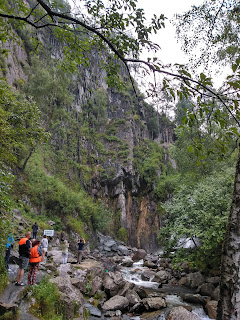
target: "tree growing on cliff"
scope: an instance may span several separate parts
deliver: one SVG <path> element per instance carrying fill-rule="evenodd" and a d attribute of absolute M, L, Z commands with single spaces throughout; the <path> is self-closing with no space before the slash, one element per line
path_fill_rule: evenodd
<path fill-rule="evenodd" d="M 167 68 L 156 58 L 146 61 L 139 59 L 139 53 L 145 48 L 156 51 L 159 47 L 149 40 L 150 33 L 155 32 L 164 26 L 164 16 L 154 17 L 150 26 L 144 26 L 145 18 L 143 9 L 138 9 L 135 0 L 116 0 L 110 2 L 110 6 L 106 7 L 102 1 L 81 1 L 85 6 L 83 11 L 68 13 L 69 7 L 63 2 L 36 0 L 32 0 L 27 3 L 20 1 L 5 1 L 1 3 L 0 17 L 2 17 L 1 26 L 1 41 L 7 40 L 7 33 L 12 30 L 12 23 L 15 29 L 24 28 L 29 25 L 37 32 L 32 41 L 32 45 L 35 49 L 39 47 L 41 30 L 48 28 L 54 33 L 63 44 L 63 49 L 66 59 L 66 67 L 74 69 L 79 63 L 87 63 L 85 52 L 95 47 L 100 50 L 105 49 L 107 54 L 102 61 L 108 75 L 109 83 L 121 87 L 118 71 L 121 63 L 116 63 L 117 60 L 121 61 L 127 69 L 131 80 L 130 65 L 135 64 L 142 65 L 145 72 L 162 75 L 160 87 L 168 92 L 169 96 L 181 98 L 191 96 L 194 102 L 195 107 L 187 112 L 183 120 L 186 125 L 193 126 L 198 117 L 205 118 L 208 122 L 212 121 L 224 132 L 224 136 L 239 136 L 240 116 L 238 108 L 239 104 L 239 71 L 240 61 L 238 53 L 238 46 L 233 46 L 236 53 L 231 58 L 233 60 L 231 73 L 227 77 L 225 86 L 217 91 L 213 88 L 211 77 L 201 73 L 194 78 L 186 67 L 176 64 L 173 71 Z M 239 201 L 240 159 L 237 166 L 234 196 L 224 250 L 223 258 L 222 295 L 217 319 L 238 319 L 240 312 L 240 307 L 237 303 L 239 290 L 239 254 L 240 250 L 238 240 L 240 234 L 239 214 L 240 206 Z M 239 22 L 238 14 L 239 8 L 238 3 L 227 1 L 206 1 L 200 12 L 207 12 L 206 18 L 212 22 L 209 33 L 214 42 L 224 43 L 231 40 L 233 44 L 238 44 L 234 27 L 238 31 Z M 220 39 L 212 37 L 213 31 L 220 24 L 215 23 L 219 19 L 222 23 L 223 28 L 219 31 Z M 226 140 L 220 133 L 219 138 L 219 146 L 223 153 L 227 148 Z M 201 155 L 202 151 L 201 141 L 196 140 L 193 149 L 197 155 Z M 130 25 L 134 30 L 133 34 L 129 34 L 128 29 Z M 156 84 L 153 80 L 152 92 L 155 92 Z M 235 32 L 228 33 L 229 29 Z M 170 80 L 174 80 L 173 85 Z M 175 81 L 179 81 L 177 86 Z"/>

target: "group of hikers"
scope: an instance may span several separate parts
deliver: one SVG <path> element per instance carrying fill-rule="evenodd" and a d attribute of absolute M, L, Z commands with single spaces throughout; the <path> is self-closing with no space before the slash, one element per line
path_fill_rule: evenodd
<path fill-rule="evenodd" d="M 22 281 L 24 273 L 29 265 L 28 280 L 28 285 L 35 285 L 36 281 L 36 277 L 38 270 L 40 262 L 46 262 L 47 257 L 48 245 L 48 239 L 47 235 L 43 235 L 42 240 L 37 239 L 38 226 L 36 222 L 32 227 L 32 236 L 30 231 L 25 232 L 25 237 L 21 238 L 19 242 L 19 267 L 16 281 L 15 286 L 22 286 L 24 285 Z M 5 260 L 7 271 L 9 268 L 9 261 L 11 252 L 11 248 L 13 248 L 14 238 L 12 233 L 9 233 L 7 239 Z M 77 243 L 78 249 L 77 263 L 81 263 L 82 259 L 83 248 L 86 242 L 85 242 L 84 238 L 80 238 Z M 65 239 L 62 244 L 62 263 L 67 264 L 69 243 Z"/>

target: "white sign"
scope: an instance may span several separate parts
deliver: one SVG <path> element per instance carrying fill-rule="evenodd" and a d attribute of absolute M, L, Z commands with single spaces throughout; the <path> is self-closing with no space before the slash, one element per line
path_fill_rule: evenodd
<path fill-rule="evenodd" d="M 44 230 L 44 235 L 50 236 L 53 237 L 54 235 L 54 230 Z"/>

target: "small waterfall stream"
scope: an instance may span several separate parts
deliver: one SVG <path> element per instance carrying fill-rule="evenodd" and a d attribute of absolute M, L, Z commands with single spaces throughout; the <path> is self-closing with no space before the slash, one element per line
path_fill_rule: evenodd
<path fill-rule="evenodd" d="M 144 287 L 156 292 L 163 292 L 167 293 L 165 299 L 168 306 L 181 306 L 191 305 L 192 309 L 192 312 L 196 314 L 201 320 L 211 320 L 206 314 L 202 306 L 190 304 L 183 301 L 180 296 L 175 293 L 174 291 L 181 293 L 187 292 L 185 291 L 188 290 L 181 287 L 176 287 L 166 285 L 164 289 L 158 289 L 159 283 L 150 281 L 154 278 L 151 278 L 147 281 L 141 280 L 141 276 L 144 270 L 148 270 L 148 268 L 143 266 L 143 259 L 138 262 L 134 263 L 132 267 L 122 267 L 121 269 L 124 279 L 140 287 Z M 158 320 L 166 320 L 165 315 L 161 314 Z M 141 320 L 141 317 L 137 316 L 130 319 L 132 320 Z"/>

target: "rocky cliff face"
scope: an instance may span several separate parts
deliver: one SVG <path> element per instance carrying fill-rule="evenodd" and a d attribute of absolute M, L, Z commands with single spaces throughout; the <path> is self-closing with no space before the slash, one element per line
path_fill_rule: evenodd
<path fill-rule="evenodd" d="M 161 224 L 157 209 L 157 200 L 154 196 L 153 190 L 156 179 L 161 179 L 163 168 L 168 162 L 167 147 L 173 143 L 173 126 L 169 121 L 158 114 L 153 107 L 145 103 L 141 96 L 136 97 L 125 70 L 121 67 L 121 75 L 126 85 L 122 91 L 109 87 L 106 81 L 106 71 L 100 67 L 99 53 L 92 51 L 89 58 L 90 62 L 87 67 L 80 66 L 77 73 L 71 76 L 69 92 L 74 98 L 71 105 L 62 105 L 60 110 L 58 100 L 54 106 L 50 119 L 47 124 L 52 135 L 50 146 L 55 153 L 63 152 L 67 166 L 64 170 L 65 178 L 79 182 L 95 199 L 102 199 L 114 212 L 113 227 L 113 232 L 121 230 L 126 232 L 128 243 L 132 246 L 141 247 L 151 251 L 157 249 L 157 234 Z M 8 44 L 9 52 L 5 67 L 6 77 L 10 83 L 17 86 L 19 81 L 27 83 L 28 79 L 24 66 L 31 65 L 30 56 L 23 41 L 21 46 L 17 44 Z M 50 55 L 53 62 L 61 55 L 61 49 L 55 39 L 50 36 L 45 43 L 51 43 Z M 64 171 L 58 165 L 58 161 L 54 159 L 56 163 L 54 174 Z M 43 109 L 43 118 L 46 120 Z M 39 58 L 44 59 L 44 54 Z"/>

